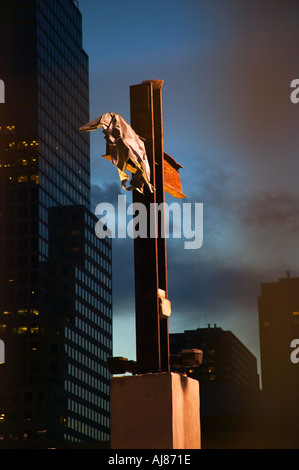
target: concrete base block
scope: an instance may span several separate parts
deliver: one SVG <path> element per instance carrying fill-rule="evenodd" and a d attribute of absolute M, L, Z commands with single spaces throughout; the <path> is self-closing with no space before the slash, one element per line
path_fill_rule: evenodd
<path fill-rule="evenodd" d="M 201 443 L 199 385 L 198 381 L 176 373 L 160 373 L 131 376 L 113 377 L 111 381 L 111 449 L 201 449 Z"/>

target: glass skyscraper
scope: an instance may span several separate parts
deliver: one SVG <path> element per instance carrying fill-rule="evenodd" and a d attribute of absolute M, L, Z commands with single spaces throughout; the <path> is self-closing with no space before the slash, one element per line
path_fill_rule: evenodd
<path fill-rule="evenodd" d="M 0 102 L 0 335 L 5 345 L 5 363 L 0 364 L 0 441 L 53 442 L 84 442 L 88 440 L 107 441 L 109 437 L 109 374 L 106 367 L 106 358 L 112 354 L 111 239 L 98 239 L 95 234 L 96 217 L 90 212 L 90 167 L 88 134 L 77 131 L 89 118 L 88 58 L 82 47 L 81 15 L 77 2 L 70 0 L 2 0 L 0 4 L 0 77 L 4 85 L 4 102 Z"/>

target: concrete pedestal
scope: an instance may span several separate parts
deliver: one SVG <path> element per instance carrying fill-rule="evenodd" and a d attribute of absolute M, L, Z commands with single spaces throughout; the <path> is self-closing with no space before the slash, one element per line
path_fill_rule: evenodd
<path fill-rule="evenodd" d="M 113 377 L 111 381 L 111 449 L 199 449 L 201 445 L 199 382 L 176 373 L 160 373 L 131 376 Z"/>

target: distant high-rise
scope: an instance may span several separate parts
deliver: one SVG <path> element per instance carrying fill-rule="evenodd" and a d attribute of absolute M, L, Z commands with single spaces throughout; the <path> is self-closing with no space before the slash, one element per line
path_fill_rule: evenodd
<path fill-rule="evenodd" d="M 90 163 L 88 134 L 78 132 L 78 128 L 89 119 L 88 58 L 82 47 L 82 18 L 76 1 L 70 0 L 2 0 L 0 4 L 0 78 L 5 86 L 5 102 L 0 102 L 0 338 L 5 343 L 5 363 L 0 365 L 0 442 L 27 440 L 28 444 L 42 440 L 46 442 L 80 442 L 92 439 L 104 441 L 109 439 L 109 376 L 105 359 L 112 353 L 111 240 L 97 238 L 95 234 L 96 219 L 90 211 Z"/>
<path fill-rule="evenodd" d="M 297 420 L 299 416 L 298 407 L 299 383 L 299 364 L 292 362 L 291 357 L 292 350 L 291 345 L 292 340 L 299 338 L 299 277 L 292 277 L 287 272 L 287 276 L 278 280 L 278 282 L 269 282 L 261 284 L 261 294 L 258 300 L 261 361 L 262 390 L 270 397 L 276 401 L 280 408 L 286 412 L 290 412 L 291 415 L 297 414 Z"/>
<path fill-rule="evenodd" d="M 200 384 L 224 384 L 247 385 L 258 388 L 259 384 L 259 378 L 257 372 L 257 361 L 255 357 L 241 341 L 230 331 L 225 331 L 221 328 L 215 325 L 214 327 L 202 328 L 195 330 L 188 330 L 183 333 L 170 334 L 170 350 L 172 354 L 180 354 L 183 349 L 201 349 L 203 352 L 203 361 L 201 366 L 197 369 L 187 371 L 188 375 L 199 380 Z"/>

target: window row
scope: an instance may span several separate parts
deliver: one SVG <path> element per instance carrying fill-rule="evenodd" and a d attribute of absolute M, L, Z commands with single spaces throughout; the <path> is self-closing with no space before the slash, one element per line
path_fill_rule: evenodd
<path fill-rule="evenodd" d="M 40 169 L 43 173 L 59 187 L 63 185 L 66 192 L 74 191 L 77 193 L 83 193 L 86 198 L 89 194 L 89 187 L 83 183 L 80 175 L 74 173 L 74 171 L 69 168 L 65 166 L 61 172 L 57 169 L 56 165 L 50 165 L 44 159 L 40 159 Z M 56 164 L 57 164 L 59 160 L 56 155 Z M 66 191 L 69 186 L 70 190 Z M 72 184 L 73 188 L 70 188 Z"/>
<path fill-rule="evenodd" d="M 49 127 L 45 128 L 46 125 L 40 125 L 40 155 L 45 159 L 44 163 L 48 163 L 58 170 L 58 172 L 63 174 L 71 170 L 79 179 L 89 187 L 90 180 L 90 176 L 88 152 L 88 147 L 83 151 L 76 148 L 73 143 L 73 140 L 67 140 L 67 137 L 63 138 L 61 147 L 60 143 L 57 141 L 57 137 L 52 129 L 55 125 L 48 117 L 43 120 L 45 121 L 49 121 Z"/>
<path fill-rule="evenodd" d="M 91 426 L 86 424 L 79 421 L 74 418 L 70 418 L 69 427 L 71 429 L 81 434 L 83 434 L 89 437 L 98 441 L 108 441 L 109 439 L 109 434 L 110 433 L 101 431 Z M 85 441 L 85 439 L 80 439 L 68 433 L 64 433 L 64 439 L 70 441 L 70 442 L 79 443 L 83 441 Z"/>
<path fill-rule="evenodd" d="M 21 307 L 23 308 L 19 308 L 17 311 L 18 316 L 23 317 L 27 316 L 34 317 L 39 316 L 39 311 L 37 308 L 33 308 Z M 9 315 L 13 313 L 12 311 L 4 310 L 3 313 L 5 315 Z"/>
<path fill-rule="evenodd" d="M 70 358 L 77 362 L 81 365 L 94 372 L 103 378 L 110 379 L 110 375 L 106 365 L 100 364 L 98 359 L 102 359 L 102 362 L 106 361 L 107 355 L 101 348 L 97 348 L 99 354 L 96 361 L 91 358 L 91 357 L 86 355 L 82 353 L 76 348 L 71 347 L 66 344 L 65 347 L 65 351 L 69 358 Z"/>
<path fill-rule="evenodd" d="M 80 67 L 76 66 L 76 71 L 75 73 L 70 65 L 63 59 L 60 66 L 58 62 L 42 45 L 38 44 L 39 54 L 39 67 L 40 75 L 42 75 L 43 79 L 53 84 L 53 88 L 56 89 L 64 91 L 63 96 L 61 93 L 61 98 L 65 101 L 70 111 L 76 116 L 76 111 L 79 118 L 84 111 L 85 113 L 87 108 L 88 98 L 86 82 L 80 79 L 76 74 L 76 73 Z M 55 80 L 60 84 L 60 89 L 55 86 Z M 39 86 L 43 83 L 39 80 Z M 43 92 L 47 93 L 46 90 Z"/>
<path fill-rule="evenodd" d="M 103 284 L 109 289 L 113 288 L 112 287 L 112 281 L 109 275 L 109 277 L 108 278 L 106 271 L 105 273 L 101 270 L 95 267 L 94 270 L 93 276 L 97 279 L 97 283 L 99 281 Z M 81 270 L 78 270 L 78 271 L 75 275 L 78 279 L 86 285 L 92 288 L 93 288 L 94 281 L 89 277 L 84 274 Z M 98 253 L 94 252 L 94 258 L 95 263 L 100 265 L 104 264 L 102 258 Z"/>
<path fill-rule="evenodd" d="M 40 176 L 39 183 L 43 188 L 55 201 L 57 203 L 61 205 L 77 204 L 79 205 L 86 204 L 86 196 L 81 194 L 75 189 L 66 182 L 63 178 L 59 178 L 62 183 L 62 186 L 60 186 L 55 182 L 51 180 L 47 176 L 40 172 Z"/>
<path fill-rule="evenodd" d="M 104 303 L 101 303 L 100 308 L 96 311 L 99 312 L 107 318 L 108 318 L 108 321 L 104 319 L 101 315 L 97 313 L 80 302 L 81 301 L 75 300 L 75 310 L 86 317 L 88 319 L 93 322 L 99 327 L 101 328 L 109 334 L 112 334 L 112 311 L 111 307 L 107 307 Z M 76 319 L 76 326 L 79 327 L 79 318 L 75 317 Z"/>
<path fill-rule="evenodd" d="M 87 259 L 86 262 L 90 267 L 89 272 L 95 277 L 103 282 L 107 287 L 111 288 L 110 283 L 106 281 L 106 275 L 107 273 L 111 274 L 112 270 L 111 261 L 109 262 L 99 253 L 98 253 L 89 246 L 85 244 L 85 254 L 93 260 L 92 265 Z M 105 252 L 107 249 L 111 260 L 111 251 L 104 246 L 102 252 Z M 102 270 L 97 267 L 97 265 L 101 267 L 106 273 L 103 273 Z M 103 280 L 105 277 L 105 283 Z"/>
<path fill-rule="evenodd" d="M 108 413 L 110 408 L 109 394 L 106 399 L 102 394 L 95 393 L 82 386 L 67 379 L 64 384 L 64 389 L 71 394 L 87 402 L 91 405 L 100 409 Z"/>
<path fill-rule="evenodd" d="M 59 143 L 63 144 L 67 149 L 68 147 L 70 153 L 80 160 L 80 154 L 87 155 L 89 139 L 89 137 L 78 131 L 78 127 L 82 124 L 82 120 L 87 118 L 84 113 L 81 118 L 78 114 L 78 109 L 76 115 L 73 114 L 68 105 L 64 103 L 65 94 L 61 98 L 57 93 L 57 92 L 48 86 L 41 87 L 41 84 L 45 82 L 40 78 L 40 87 L 38 91 L 38 97 L 39 105 L 38 112 L 39 122 L 43 123 L 44 127 L 55 136 Z"/>
<path fill-rule="evenodd" d="M 85 269 L 89 271 L 93 276 L 97 276 L 101 274 L 100 273 L 97 267 L 96 267 L 93 262 L 92 264 L 89 260 L 85 259 Z M 112 266 L 111 262 L 106 261 L 104 258 L 101 258 L 101 266 L 107 273 L 111 275 L 112 273 Z"/>
<path fill-rule="evenodd" d="M 11 159 L 6 157 L 7 158 L 0 160 L 0 167 L 36 167 L 37 165 L 38 160 L 36 156 L 32 157 L 26 157 L 26 159 L 23 155 L 21 158 L 14 159 L 16 158 Z"/>
<path fill-rule="evenodd" d="M 68 374 L 79 381 L 92 388 L 97 390 L 99 393 L 103 393 L 109 397 L 110 389 L 109 385 L 100 380 L 84 371 L 82 369 L 75 366 L 71 364 L 68 364 Z"/>
<path fill-rule="evenodd" d="M 112 295 L 99 285 L 95 286 L 95 290 L 91 293 L 91 292 L 80 285 L 76 283 L 75 286 L 75 293 L 79 298 L 83 300 L 94 308 L 99 310 L 101 305 L 101 301 L 99 298 L 94 296 L 93 294 L 98 294 L 101 298 L 102 299 L 109 303 L 113 302 L 112 301 Z"/>
<path fill-rule="evenodd" d="M 26 334 L 35 335 L 39 335 L 40 333 L 40 327 L 36 326 L 29 326 L 31 327 L 25 326 L 21 326 L 16 329 L 16 333 L 19 335 L 28 335 Z"/>
<path fill-rule="evenodd" d="M 42 37 L 46 34 L 50 37 L 56 38 L 59 43 L 64 42 L 67 49 L 76 57 L 80 51 L 79 46 L 81 46 L 82 39 L 82 35 L 80 18 L 78 15 L 78 11 L 75 11 L 72 4 L 71 9 L 67 14 L 61 4 L 56 2 L 51 2 L 48 6 L 46 2 L 42 2 L 37 13 L 37 18 L 38 22 L 41 27 L 40 34 Z M 63 2 L 63 6 L 67 6 L 67 2 Z"/>
<path fill-rule="evenodd" d="M 95 237 L 94 233 L 91 234 L 87 229 L 84 234 L 90 234 L 89 236 L 87 235 L 87 238 L 90 239 L 91 243 L 95 241 L 95 240 L 99 240 L 99 244 L 98 247 L 99 251 L 110 260 L 111 258 L 111 249 L 106 246 L 105 243 L 101 243 L 101 242 L 102 241 Z M 91 258 L 96 262 L 94 263 L 100 264 L 101 258 L 100 254 L 96 251 L 95 251 L 94 247 L 88 244 L 86 244 L 85 249 L 85 253 Z"/>
<path fill-rule="evenodd" d="M 111 350 L 112 342 L 111 340 L 101 333 L 93 329 L 90 338 L 93 338 L 101 347 L 98 346 L 88 339 L 86 339 L 82 336 L 74 331 L 66 327 L 65 330 L 65 337 L 70 341 L 85 350 L 89 353 L 102 360 L 106 360 L 107 354 L 108 353 L 104 354 L 103 347 L 105 347 Z M 72 351 L 67 351 L 68 353 Z"/>
<path fill-rule="evenodd" d="M 7 126 L 0 125 L 0 135 L 7 134 L 14 134 L 16 129 L 15 126 L 16 125 L 5 125 Z"/>
<path fill-rule="evenodd" d="M 68 411 L 78 415 L 86 419 L 104 427 L 107 428 L 109 427 L 109 417 L 106 415 L 101 413 L 74 400 L 68 400 Z M 67 422 L 70 422 L 73 418 L 69 417 Z M 105 399 L 105 404 L 107 403 Z"/>
<path fill-rule="evenodd" d="M 102 291 L 99 282 L 103 284 L 106 288 L 111 289 L 112 283 L 110 277 L 109 277 L 99 269 L 95 268 L 94 276 L 96 280 L 93 279 L 79 269 L 75 267 L 75 277 L 83 284 L 97 294 L 102 296 Z M 95 253 L 95 258 L 93 258 L 95 262 L 102 266 L 105 260 L 98 254 Z"/>
<path fill-rule="evenodd" d="M 24 140 L 22 141 L 1 141 L 0 150 L 10 151 L 14 151 L 16 150 L 20 151 L 29 150 L 33 150 L 33 149 L 37 150 L 39 145 L 38 141 L 34 140 L 30 141 Z"/>
<path fill-rule="evenodd" d="M 78 329 L 87 335 L 92 338 L 106 348 L 110 349 L 112 345 L 110 336 L 112 335 L 112 322 L 108 323 L 104 319 L 97 315 L 96 322 L 105 333 L 106 334 L 101 333 L 92 326 L 76 316 L 75 319 L 75 324 Z M 105 362 L 106 358 L 104 353 L 103 359 Z M 108 329 L 103 329 L 105 325 Z M 99 354 L 96 355 L 99 357 Z"/>

